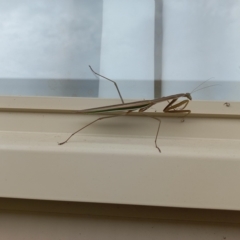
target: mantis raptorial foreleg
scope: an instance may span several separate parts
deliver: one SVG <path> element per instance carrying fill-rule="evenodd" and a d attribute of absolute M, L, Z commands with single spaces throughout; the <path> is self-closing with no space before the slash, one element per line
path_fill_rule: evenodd
<path fill-rule="evenodd" d="M 163 112 L 168 113 L 186 113 L 183 117 L 183 119 L 180 121 L 184 122 L 184 119 L 187 115 L 191 113 L 191 111 L 189 110 L 184 110 L 188 104 L 189 102 L 189 100 L 184 100 L 176 104 L 174 104 L 177 100 L 178 99 L 173 99 L 173 100 L 169 102 L 169 103 L 163 110 Z M 180 108 L 178 107 L 182 106 L 182 108 L 178 109 L 176 108 Z"/>
<path fill-rule="evenodd" d="M 163 110 L 163 112 L 168 113 L 188 113 L 188 114 L 192 112 L 189 110 L 182 110 L 185 109 L 189 102 L 189 100 L 184 100 L 176 104 L 173 104 L 179 99 L 173 99 Z M 177 108 L 179 107 L 182 106 L 182 108 L 178 109 Z"/>

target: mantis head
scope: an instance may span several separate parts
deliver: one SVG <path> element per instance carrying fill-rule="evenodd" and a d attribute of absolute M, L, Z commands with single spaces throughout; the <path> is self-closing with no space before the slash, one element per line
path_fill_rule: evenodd
<path fill-rule="evenodd" d="M 190 100 L 192 100 L 191 94 L 190 93 L 186 93 L 185 96 Z"/>

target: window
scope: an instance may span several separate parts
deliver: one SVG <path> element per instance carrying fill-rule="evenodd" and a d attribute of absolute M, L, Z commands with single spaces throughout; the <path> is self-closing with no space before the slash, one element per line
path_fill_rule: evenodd
<path fill-rule="evenodd" d="M 0 95 L 7 95 L 0 97 L 0 197 L 4 197 L 129 204 L 177 207 L 190 207 L 240 210 L 240 197 L 238 185 L 240 178 L 239 170 L 240 140 L 239 115 L 240 102 L 230 102 L 230 105 L 224 105 L 225 101 L 238 101 L 239 64 L 238 57 L 240 0 L 236 1 L 174 0 L 159 1 L 147 0 L 109 0 L 99 1 L 81 0 L 43 1 L 35 3 L 26 0 L 18 1 L 11 0 L 0 4 L 0 27 L 0 71 L 1 81 Z M 161 110 L 167 103 L 158 104 L 151 114 L 162 119 L 158 143 L 163 153 L 159 153 L 154 144 L 158 123 L 154 119 L 146 117 L 121 117 L 102 121 L 92 125 L 73 137 L 70 142 L 62 146 L 56 144 L 67 139 L 71 133 L 97 119 L 99 116 L 76 114 L 76 110 L 120 103 L 116 89 L 106 80 L 99 80 L 88 68 L 89 63 L 98 72 L 117 81 L 124 98 L 152 98 L 182 92 L 189 92 L 205 80 L 211 79 L 207 85 L 222 83 L 213 87 L 203 89 L 193 94 L 194 99 L 221 100 L 221 102 L 193 101 L 187 107 L 193 111 L 182 123 L 180 118 L 162 114 Z M 115 99 L 63 98 L 67 96 L 96 97 L 106 98 L 111 97 Z M 18 97 L 9 95 L 23 95 Z"/>

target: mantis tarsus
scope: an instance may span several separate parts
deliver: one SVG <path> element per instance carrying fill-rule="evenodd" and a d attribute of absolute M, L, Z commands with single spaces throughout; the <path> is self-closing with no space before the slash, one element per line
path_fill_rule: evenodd
<path fill-rule="evenodd" d="M 168 101 L 168 105 L 163 109 L 163 112 L 168 113 L 186 113 L 186 116 L 192 112 L 189 110 L 185 110 L 185 109 L 189 102 L 192 98 L 190 93 L 183 93 L 172 95 L 151 100 L 145 100 L 127 103 L 124 103 L 123 99 L 119 90 L 116 82 L 101 75 L 97 73 L 89 66 L 92 72 L 97 75 L 106 79 L 114 83 L 120 97 L 122 104 L 111 105 L 107 106 L 100 107 L 87 109 L 76 111 L 76 113 L 87 114 L 115 112 L 120 112 L 120 114 L 111 116 L 101 117 L 91 122 L 73 133 L 64 141 L 57 144 L 61 145 L 65 144 L 69 139 L 79 132 L 85 128 L 98 121 L 105 119 L 110 118 L 127 115 L 132 112 L 138 110 L 138 112 L 143 112 L 145 111 L 157 103 L 165 101 Z M 161 121 L 159 118 L 151 116 L 143 115 L 143 116 L 152 118 L 159 122 L 155 139 L 155 146 L 161 153 L 161 151 L 157 144 L 157 140 L 161 123 Z M 186 99 L 178 103 L 174 103 L 181 97 L 185 97 Z M 197 88 L 193 89 L 196 90 L 202 83 Z"/>

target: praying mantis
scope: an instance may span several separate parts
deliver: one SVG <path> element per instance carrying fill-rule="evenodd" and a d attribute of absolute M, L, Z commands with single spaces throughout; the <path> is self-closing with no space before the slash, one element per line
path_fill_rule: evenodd
<path fill-rule="evenodd" d="M 145 111 L 154 105 L 160 102 L 168 101 L 168 104 L 163 110 L 164 113 L 185 113 L 185 116 L 191 113 L 191 111 L 185 109 L 189 102 L 192 98 L 190 93 L 182 93 L 168 96 L 154 99 L 150 100 L 134 101 L 136 102 L 125 103 L 122 97 L 119 89 L 116 82 L 97 73 L 93 70 L 91 66 L 89 67 L 93 73 L 110 81 L 114 83 L 119 95 L 122 102 L 121 104 L 112 105 L 100 107 L 81 110 L 77 111 L 77 113 L 82 114 L 93 114 L 102 113 L 119 112 L 119 115 L 113 115 L 109 116 L 101 117 L 93 121 L 71 134 L 65 141 L 59 143 L 57 144 L 62 145 L 68 142 L 70 138 L 71 138 L 77 133 L 96 122 L 105 119 L 128 115 L 129 114 L 134 111 L 137 111 L 141 113 Z M 145 115 L 141 115 L 147 117 L 154 119 L 158 121 L 158 125 L 157 132 L 155 138 L 155 146 L 161 154 L 161 150 L 157 144 L 157 140 L 161 124 L 161 120 L 157 117 Z M 181 97 L 187 98 L 177 103 L 175 102 Z M 204 82 L 198 86 L 192 92 L 197 90 Z"/>

